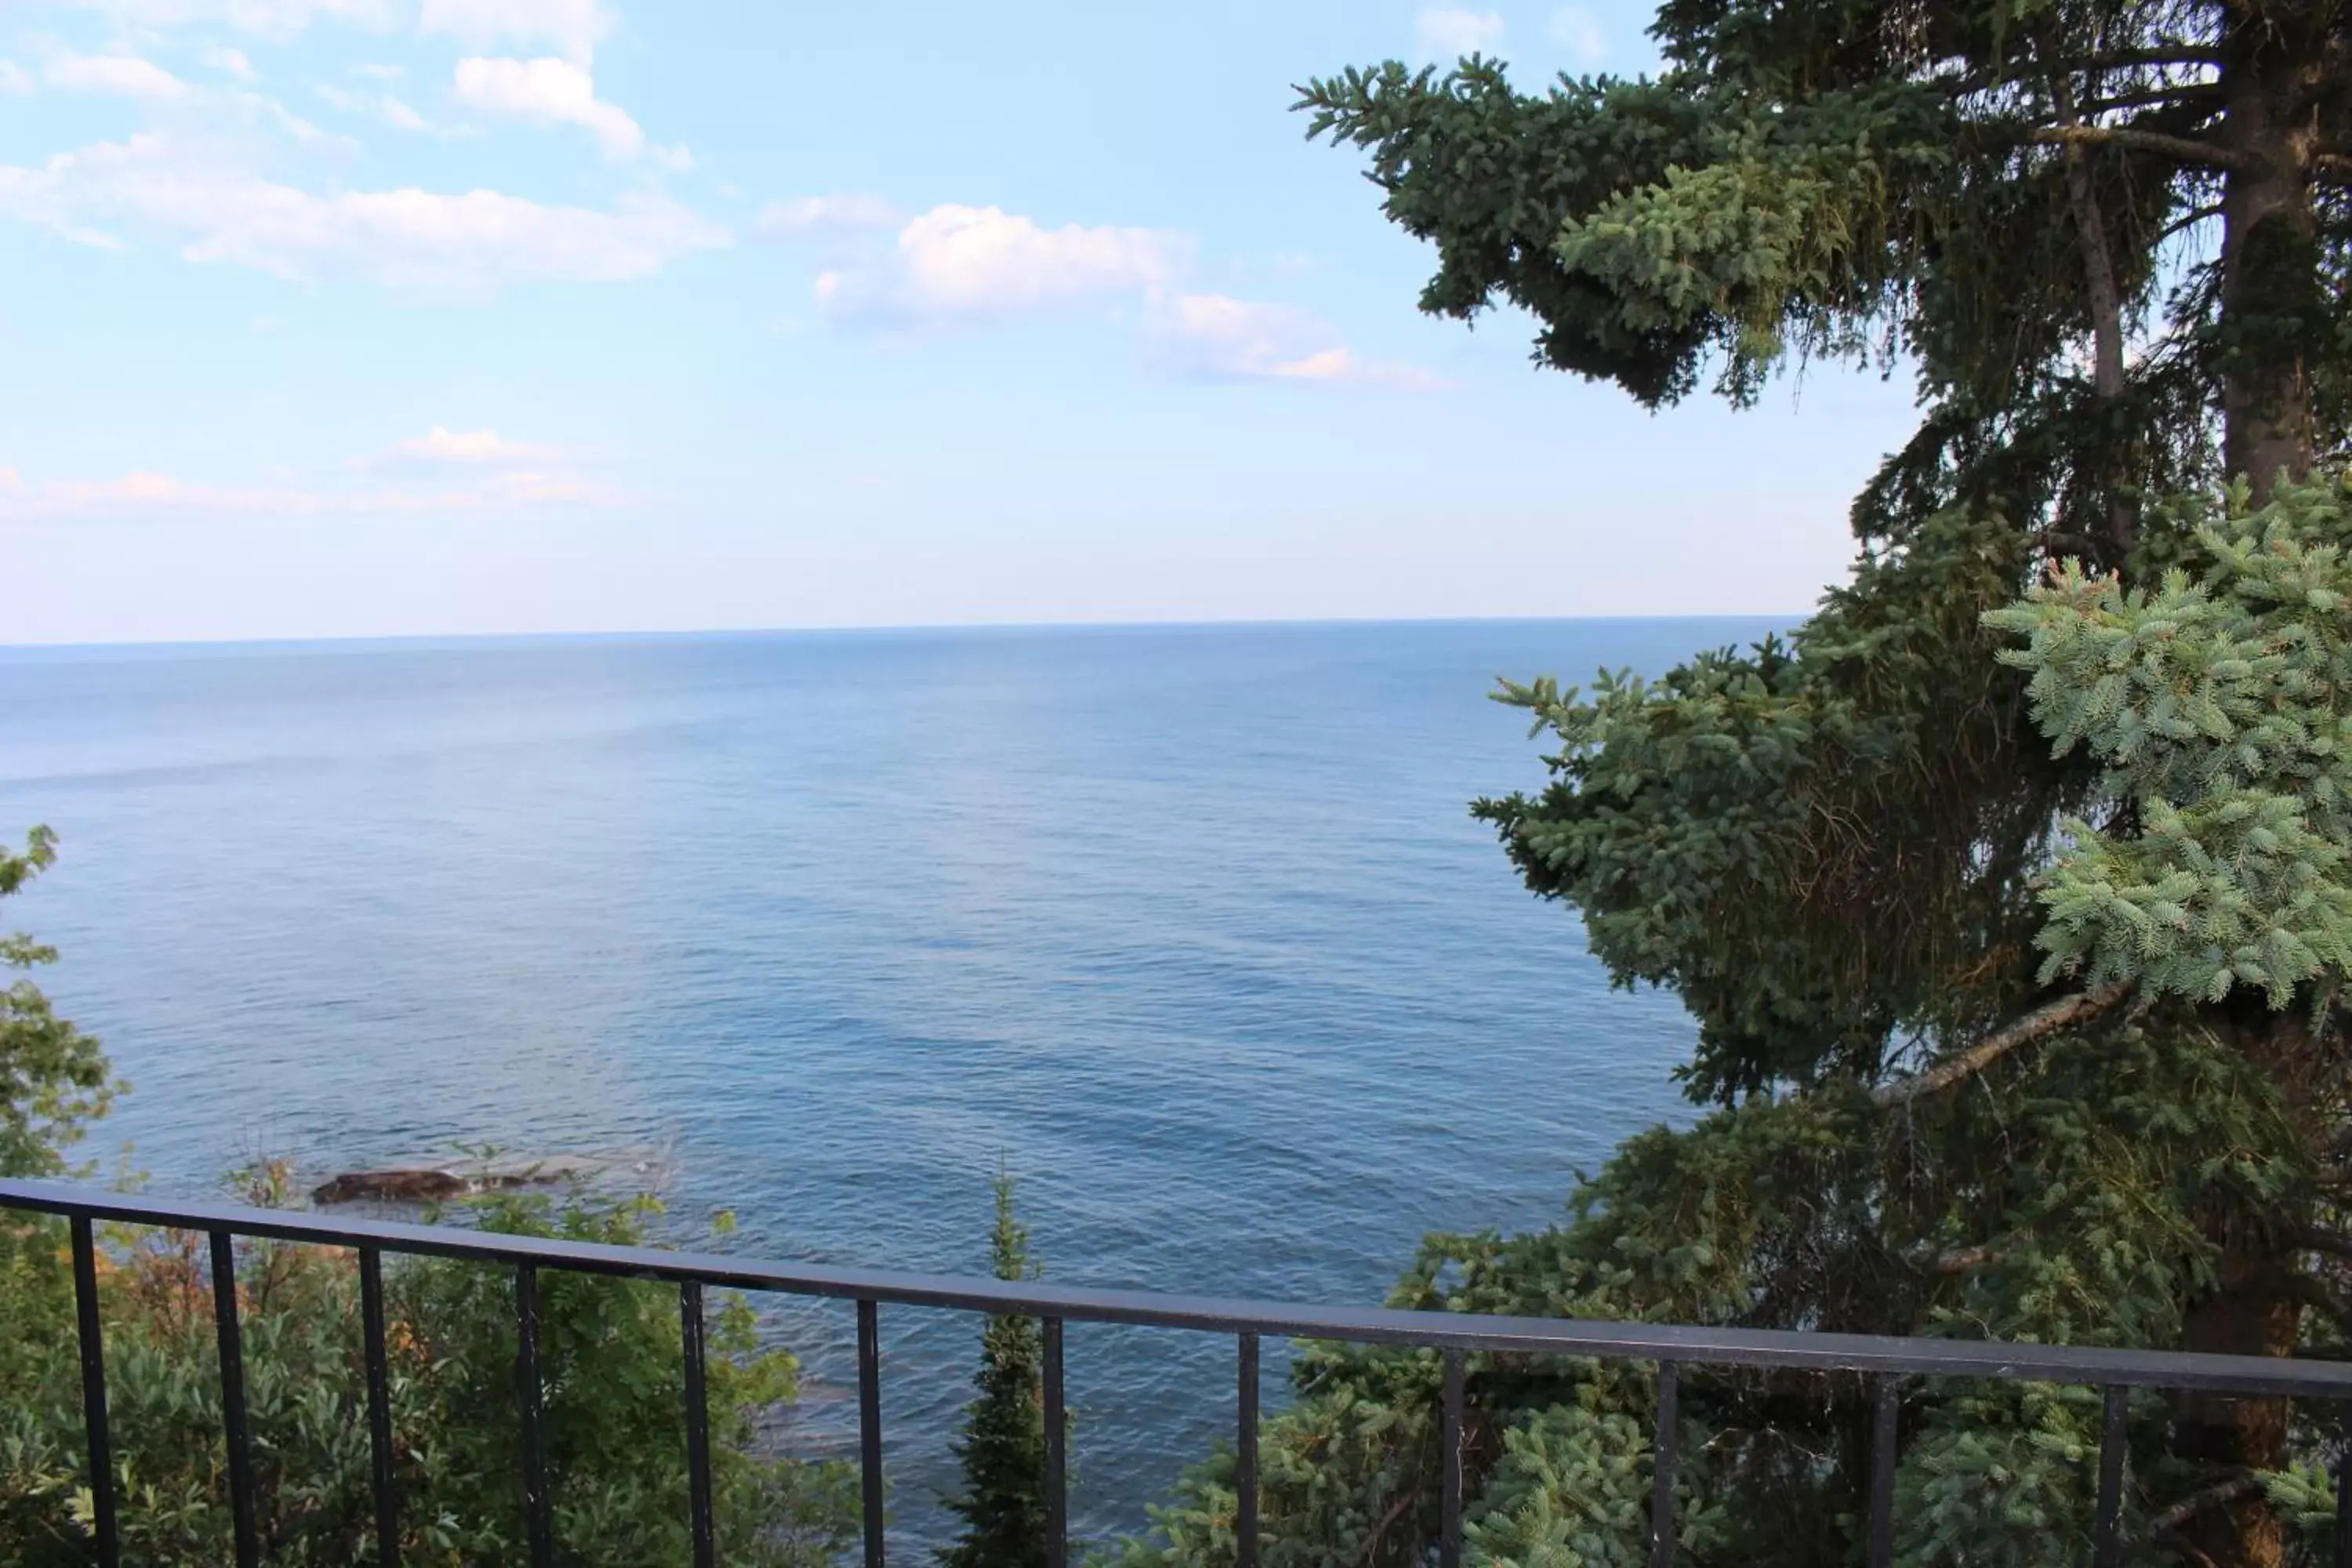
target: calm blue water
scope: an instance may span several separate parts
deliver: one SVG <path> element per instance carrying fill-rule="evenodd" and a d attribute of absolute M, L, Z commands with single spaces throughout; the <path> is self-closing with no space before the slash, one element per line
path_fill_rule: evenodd
<path fill-rule="evenodd" d="M 1601 663 L 1657 670 L 1698 647 L 1759 636 L 1766 622 L 1625 621 L 942 632 L 0 651 L 0 831 L 47 821 L 64 837 L 60 867 L 5 914 L 66 950 L 44 983 L 136 1084 L 93 1152 L 129 1139 L 157 1191 L 198 1194 L 253 1152 L 292 1152 L 310 1172 L 431 1156 L 463 1140 L 535 1153 L 649 1149 L 683 1223 L 732 1207 L 746 1252 L 965 1271 L 984 1265 L 989 1177 L 1009 1163 L 1050 1277 L 1066 1281 L 1321 1300 L 1376 1300 L 1426 1230 L 1540 1225 L 1555 1217 L 1576 1169 L 1678 1105 L 1667 1078 L 1691 1032 L 1671 998 L 1610 992 L 1568 914 L 1528 899 L 1466 800 L 1541 779 L 1522 716 L 1484 700 L 1496 674 L 1585 676 Z M 1231 1419 L 1230 1345 L 1185 1336 L 1076 1326 L 1069 1337 L 1079 1528 L 1122 1530 Z M 928 1537 L 977 1328 L 971 1319 L 900 1312 L 885 1318 L 896 1531 Z M 831 1306 L 779 1314 L 811 1375 L 795 1440 L 822 1448 L 848 1433 L 849 1319 Z"/>

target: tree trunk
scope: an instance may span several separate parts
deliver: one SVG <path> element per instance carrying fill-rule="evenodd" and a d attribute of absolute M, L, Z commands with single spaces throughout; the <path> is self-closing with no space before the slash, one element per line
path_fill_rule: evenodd
<path fill-rule="evenodd" d="M 2245 163 L 2226 174 L 2222 201 L 2221 293 L 2223 457 L 2229 474 L 2248 479 L 2257 505 L 2269 498 L 2281 476 L 2304 477 L 2315 460 L 2306 345 L 2314 321 L 2326 319 L 2318 290 L 2315 218 L 2307 181 L 2317 133 L 2311 111 L 2295 107 L 2306 78 L 2322 58 L 2308 5 L 2259 8 L 2230 6 L 2221 74 L 2225 142 Z"/>
<path fill-rule="evenodd" d="M 2320 56 L 2310 5 L 2290 3 L 2258 11 L 2238 0 L 2229 7 L 2221 71 L 2225 142 L 2242 162 L 2227 172 L 2222 197 L 2221 300 L 2223 457 L 2229 474 L 2247 479 L 2257 506 L 2273 495 L 2280 479 L 2307 476 L 2315 453 L 2305 347 L 2319 304 L 2315 220 L 2308 181 L 2316 128 L 2295 103 Z M 2300 1312 L 2287 1286 L 2295 1261 L 2290 1242 L 2234 1205 L 2215 1222 L 2221 1257 L 2217 1289 L 2184 1316 L 2185 1348 L 2199 1352 L 2291 1355 L 2296 1345 Z M 2175 1404 L 2174 1449 L 2180 1457 L 2222 1469 L 2275 1469 L 2288 1459 L 2289 1406 L 2281 1400 L 2184 1394 Z M 2185 1521 L 2179 1536 L 2215 1568 L 2281 1568 L 2286 1554 L 2285 1531 L 2257 1490 Z M 2293 1016 L 2225 1021 L 2227 1002 L 2207 1017 L 2291 1086 L 2307 1062 Z"/>
<path fill-rule="evenodd" d="M 2126 384 L 2121 303 L 2105 217 L 2090 164 L 2090 150 L 2077 142 L 2064 149 L 2070 203 L 2084 265 L 2086 298 L 2093 331 L 2093 387 L 2097 397 L 2108 405 L 2124 395 Z M 2105 481 L 2111 487 L 2107 503 L 2109 531 L 2119 566 L 2128 558 L 2136 532 L 2134 510 L 2109 474 Z M 2081 124 L 2071 85 L 2063 71 L 2052 80 L 2052 89 L 2060 125 L 2072 129 Z"/>
<path fill-rule="evenodd" d="M 2219 1289 L 2185 1316 L 2185 1348 L 2193 1352 L 2263 1355 L 2289 1355 L 2295 1347 L 2298 1310 L 2282 1287 L 2294 1258 L 2254 1237 L 2238 1236 L 2224 1241 Z M 2185 1394 L 2175 1405 L 2174 1451 L 2180 1457 L 2223 1472 L 2282 1468 L 2289 1458 L 2287 1401 Z M 2280 1568 L 2286 1559 L 2286 1536 L 2282 1523 L 2259 1489 L 2194 1516 L 2182 1526 L 2180 1536 L 2216 1568 Z"/>

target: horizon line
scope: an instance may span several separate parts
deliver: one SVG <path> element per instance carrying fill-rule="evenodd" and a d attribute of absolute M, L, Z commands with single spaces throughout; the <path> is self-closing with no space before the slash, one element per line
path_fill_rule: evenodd
<path fill-rule="evenodd" d="M 0 654 L 74 651 L 255 648 L 478 642 L 645 641 L 835 636 L 886 636 L 897 634 L 1171 631 L 1257 628 L 1580 624 L 1613 622 L 1805 620 L 1812 611 L 1750 611 L 1470 616 L 1239 617 L 1192 619 L 1069 620 L 875 623 L 762 626 L 663 627 L 554 631 L 457 631 L 0 642 Z"/>

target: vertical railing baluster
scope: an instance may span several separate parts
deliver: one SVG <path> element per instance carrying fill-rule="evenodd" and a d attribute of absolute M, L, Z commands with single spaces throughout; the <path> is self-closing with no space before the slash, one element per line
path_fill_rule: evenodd
<path fill-rule="evenodd" d="M 1066 1568 L 1067 1542 L 1066 1455 L 1067 1423 L 1064 1377 L 1064 1323 L 1058 1316 L 1043 1319 L 1045 1479 L 1046 1516 L 1045 1568 Z"/>
<path fill-rule="evenodd" d="M 256 1513 L 251 1451 L 246 1405 L 234 1235 L 226 1229 L 209 1232 L 211 1262 L 236 1561 L 238 1568 L 257 1568 L 260 1559 Z"/>
<path fill-rule="evenodd" d="M 74 1215 L 70 1224 L 87 1442 L 90 1473 L 93 1542 L 99 1568 L 119 1568 L 120 1552 L 116 1521 L 116 1504 L 92 1221 L 86 1215 Z"/>
<path fill-rule="evenodd" d="M 518 1329 L 517 1381 L 521 1426 L 524 1497 L 530 1552 L 533 1568 L 551 1568 L 553 1558 L 551 1512 L 543 1429 L 543 1388 L 539 1360 L 538 1330 L 539 1316 L 535 1266 L 520 1264 L 516 1271 L 516 1307 Z"/>
<path fill-rule="evenodd" d="M 2098 1568 L 2117 1568 L 2121 1559 L 2120 1512 L 2126 1436 L 2127 1387 L 2112 1384 L 2105 1388 L 2096 1511 L 2095 1560 Z"/>
<path fill-rule="evenodd" d="M 1459 1568 L 1462 1552 L 1464 1410 L 1464 1354 L 1459 1349 L 1447 1349 L 1444 1353 L 1444 1379 L 1441 1415 L 1440 1452 L 1441 1483 L 1440 1568 Z"/>
<path fill-rule="evenodd" d="M 1258 1435 L 1260 1394 L 1260 1341 L 1255 1332 L 1239 1334 L 1238 1416 L 1235 1473 L 1236 1521 L 1235 1531 L 1237 1568 L 1257 1568 L 1259 1558 Z"/>
<path fill-rule="evenodd" d="M 2337 1493 L 2334 1546 L 2332 1557 L 2334 1568 L 2352 1568 L 2352 1405 L 2339 1406 L 2339 1420 L 2343 1423 L 2345 1433 L 2344 1446 L 2339 1452 L 2336 1479 Z"/>
<path fill-rule="evenodd" d="M 1868 1563 L 1871 1568 L 1891 1568 L 1894 1552 L 1894 1503 L 1899 1429 L 1900 1378 L 1891 1373 L 1879 1376 L 1875 1386 L 1873 1456 L 1870 1481 L 1870 1526 Z"/>
<path fill-rule="evenodd" d="M 857 1301 L 859 1402 L 863 1501 L 864 1553 L 865 1568 L 885 1568 L 884 1482 L 879 1373 L 878 1312 L 877 1303 L 869 1299 Z"/>
<path fill-rule="evenodd" d="M 378 1248 L 362 1247 L 358 1253 L 372 1459 L 372 1475 L 379 1568 L 399 1568 L 399 1542 L 381 1253 Z"/>
<path fill-rule="evenodd" d="M 1678 1465 L 1678 1367 L 1670 1361 L 1659 1363 L 1656 1424 L 1654 1440 L 1654 1484 L 1652 1504 L 1652 1568 L 1671 1568 L 1676 1551 L 1675 1491 Z"/>
<path fill-rule="evenodd" d="M 682 1281 L 680 1290 L 691 1532 L 696 1568 L 714 1568 L 716 1558 L 709 1458 L 703 1288 L 698 1281 Z"/>

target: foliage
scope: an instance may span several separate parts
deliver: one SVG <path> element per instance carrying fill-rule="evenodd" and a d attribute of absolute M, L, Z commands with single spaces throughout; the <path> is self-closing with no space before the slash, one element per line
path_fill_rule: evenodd
<path fill-rule="evenodd" d="M 54 1176 L 67 1172 L 65 1151 L 80 1139 L 89 1122 L 104 1114 L 121 1085 L 111 1078 L 99 1043 L 57 1016 L 41 992 L 26 977 L 0 989 L 0 1176 Z M 16 894 L 55 862 L 56 837 L 47 827 L 34 828 L 21 855 L 0 849 L 0 899 Z M 0 934 L 0 968 L 22 973 L 56 961 L 57 952 L 20 934 Z"/>
<path fill-rule="evenodd" d="M 966 1408 L 964 1429 L 953 1447 L 963 1474 L 963 1491 L 950 1505 L 963 1525 L 955 1542 L 937 1553 L 943 1568 L 1043 1568 L 1048 1522 L 1045 1502 L 1041 1331 L 1035 1320 L 1020 1314 L 991 1317 L 982 1331 L 981 1365 L 974 1377 L 975 1397 Z M 994 1184 L 995 1214 L 991 1238 L 994 1277 L 1012 1281 L 1035 1279 L 1041 1272 L 1015 1209 L 1015 1180 L 1001 1171 Z"/>
<path fill-rule="evenodd" d="M 1537 359 L 1664 406 L 1707 386 L 1745 405 L 1784 366 L 1829 363 L 1916 374 L 1921 424 L 1855 500 L 1856 568 L 1790 636 L 1701 654 L 1654 680 L 1605 672 L 1587 692 L 1537 679 L 1502 689 L 1554 742 L 1543 787 L 1477 803 L 1531 890 L 1571 905 L 1616 984 L 1671 987 L 1696 1021 L 1689 1128 L 1640 1131 L 1573 1192 L 1566 1223 L 1528 1236 L 1432 1237 L 1391 1300 L 1434 1309 L 2289 1353 L 2346 1343 L 2352 1100 L 2340 998 L 2347 927 L 2345 490 L 2325 475 L 2352 449 L 2352 15 L 2337 1 L 1664 0 L 1658 79 L 1570 79 L 1522 93 L 1498 60 L 1349 70 L 1300 89 L 1314 133 L 1362 149 L 1389 216 L 1436 251 L 1423 309 L 1467 321 L 1506 302 L 1535 318 Z M 1472 1555 L 1551 1567 L 1644 1561 L 1649 1392 L 1637 1368 L 1472 1359 L 1465 1405 Z M 1308 1347 L 1262 1445 L 1269 1563 L 1419 1568 L 1434 1546 L 1434 1363 L 1408 1352 Z M 1902 1563 L 2054 1565 L 2085 1561 L 2100 1412 L 2084 1390 L 1922 1383 L 1906 1391 L 1896 1487 Z M 1679 1510 L 1691 1560 L 1797 1566 L 1862 1561 L 1869 1449 L 1869 1390 L 1847 1377 L 1683 1369 L 1685 1462 L 1710 1478 Z M 2334 1414 L 2187 1396 L 2132 1404 L 2128 1560 L 2271 1568 L 2325 1552 Z M 1231 1559 L 1231 1458 L 1194 1468 L 1129 1563 Z"/>
<path fill-rule="evenodd" d="M 2107 769 L 2097 801 L 2108 824 L 2130 820 L 2131 832 L 2069 820 L 2067 847 L 2040 893 L 2048 913 L 2044 977 L 2081 970 L 2095 979 L 2137 976 L 2144 986 L 2217 1001 L 2242 984 L 2283 1006 L 2306 978 L 2352 965 L 2352 562 L 2346 561 L 2352 498 L 2340 485 L 2286 489 L 2262 514 L 2248 516 L 2242 494 L 2223 518 L 2200 506 L 2183 511 L 2202 572 L 2176 564 L 2149 587 L 2133 588 L 2068 561 L 2022 605 L 1988 619 L 2030 642 L 2002 659 L 2032 672 L 2031 700 L 2060 754 L 2083 748 Z"/>
<path fill-rule="evenodd" d="M 559 1557 L 569 1563 L 689 1563 L 680 1324 L 675 1288 L 552 1271 L 538 1275 L 545 1430 Z M 404 1563 L 457 1568 L 516 1562 L 522 1536 L 512 1273 L 450 1260 L 388 1257 L 384 1262 L 388 1355 Z M 260 1532 L 268 1561 L 320 1567 L 373 1562 L 373 1502 L 356 1258 L 340 1250 L 251 1240 L 240 1243 L 238 1298 Z M 122 1228 L 103 1237 L 100 1289 L 124 1561 L 166 1568 L 223 1562 L 230 1532 L 209 1249 L 202 1235 Z M 69 1258 L 62 1223 L 0 1214 L 0 1562 L 22 1568 L 84 1563 L 91 1519 Z M 764 1423 L 796 1394 L 793 1357 L 761 1346 L 750 1307 L 729 1298 L 709 1322 L 708 1374 L 719 1547 L 725 1562 L 795 1568 L 830 1564 L 855 1538 L 858 1506 L 854 1468 L 775 1456 Z M 0 1029 L 0 1119 L 17 1174 L 64 1172 L 58 1148 L 103 1109 L 110 1080 L 98 1043 L 57 1018 L 29 984 L 17 985 Z M 445 1216 L 496 1231 L 641 1245 L 653 1202 L 615 1203 L 579 1189 L 563 1197 L 501 1195 Z M 273 1163 L 241 1175 L 246 1199 L 284 1205 L 289 1173 Z M 37 833 L 29 856 L 0 863 L 0 891 L 48 863 L 51 840 Z M 17 938 L 11 957 L 46 953 Z"/>

